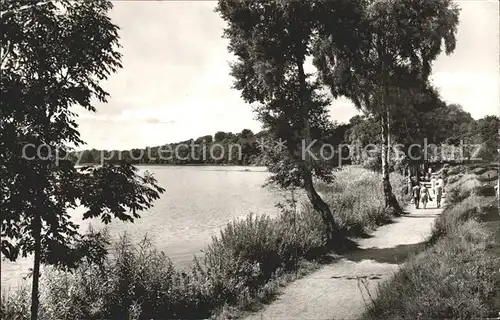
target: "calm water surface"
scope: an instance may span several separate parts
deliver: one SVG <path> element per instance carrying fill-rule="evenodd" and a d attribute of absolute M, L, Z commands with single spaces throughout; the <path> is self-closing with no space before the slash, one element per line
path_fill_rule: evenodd
<path fill-rule="evenodd" d="M 257 167 L 183 166 L 140 166 L 141 171 L 148 170 L 153 173 L 159 183 L 166 191 L 150 210 L 141 214 L 141 219 L 136 220 L 134 224 L 115 221 L 108 225 L 111 234 L 114 238 L 126 231 L 136 242 L 147 234 L 158 248 L 163 251 L 180 267 L 185 267 L 191 262 L 194 254 L 198 254 L 209 242 L 212 236 L 217 235 L 221 228 L 234 219 L 246 217 L 249 213 L 275 215 L 279 212 L 275 206 L 277 202 L 282 201 L 284 197 L 277 191 L 262 187 L 269 174 L 265 168 Z M 1 283 L 3 289 L 17 287 L 32 265 L 30 259 L 26 258 L 14 263 L 9 262 L 2 259 L 1 272 Z M 74 212 L 75 221 L 80 224 L 82 230 L 87 230 L 89 223 L 94 227 L 99 228 L 104 225 L 97 220 L 80 220 L 82 208 Z"/>

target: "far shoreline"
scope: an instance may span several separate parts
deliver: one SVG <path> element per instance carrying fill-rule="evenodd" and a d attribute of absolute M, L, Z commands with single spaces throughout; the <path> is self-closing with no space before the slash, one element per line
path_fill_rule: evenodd
<path fill-rule="evenodd" d="M 243 167 L 260 168 L 264 168 L 267 172 L 267 167 L 264 165 L 253 165 L 249 164 L 245 165 L 231 164 L 157 164 L 159 163 L 149 164 L 144 163 L 134 164 L 132 162 L 132 165 L 137 166 L 156 166 L 177 167 L 211 167 L 209 166 L 216 167 Z M 100 163 L 79 163 L 78 166 L 79 166 L 103 165 Z M 115 164 L 113 163 L 105 163 L 108 164 Z"/>

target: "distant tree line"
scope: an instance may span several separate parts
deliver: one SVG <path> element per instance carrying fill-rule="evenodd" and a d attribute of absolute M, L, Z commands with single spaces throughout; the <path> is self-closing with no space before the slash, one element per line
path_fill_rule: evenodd
<path fill-rule="evenodd" d="M 419 164 L 410 162 L 406 154 L 400 164 L 390 158 L 389 146 L 398 143 L 406 148 L 425 139 L 439 146 L 463 142 L 482 145 L 478 158 L 498 160 L 498 117 L 490 116 L 477 121 L 456 105 L 446 106 L 429 82 L 433 62 L 442 51 L 450 55 L 455 48 L 459 9 L 451 0 L 417 1 L 408 0 L 386 1 L 342 0 L 332 1 L 247 1 L 219 0 L 216 9 L 225 23 L 224 37 L 229 40 L 228 49 L 237 59 L 230 65 L 234 84 L 244 101 L 255 106 L 255 114 L 265 130 L 255 135 L 249 129 L 236 134 L 222 132 L 169 145 L 122 151 L 88 150 L 69 153 L 81 163 L 107 163 L 101 167 L 77 167 L 68 161 L 58 161 L 69 152 L 69 147 L 83 145 L 72 107 L 77 106 L 95 113 L 94 102 L 106 103 L 110 95 L 98 83 L 122 67 L 118 31 L 108 15 L 113 3 L 106 0 L 69 1 L 55 0 L 32 3 L 24 1 L 2 1 L 3 49 L 1 55 L 0 141 L 4 150 L 0 156 L 2 224 L 1 253 L 13 262 L 20 256 L 33 255 L 31 319 L 37 320 L 40 270 L 41 263 L 72 270 L 83 260 L 98 261 L 107 255 L 104 247 L 97 247 L 94 240 L 79 234 L 77 225 L 71 222 L 69 210 L 79 205 L 87 207 L 81 218 L 99 218 L 106 224 L 113 218 L 133 222 L 141 211 L 149 209 L 164 191 L 150 174 L 139 175 L 133 164 L 265 164 L 272 174 L 271 182 L 282 188 L 297 187 L 304 190 L 315 212 L 320 213 L 327 235 L 326 243 L 337 246 L 347 240 L 339 222 L 329 206 L 315 189 L 314 179 L 332 182 L 332 167 L 337 166 L 335 154 L 327 161 L 316 161 L 310 154 L 303 158 L 301 145 L 316 140 L 333 145 L 381 144 L 380 161 L 374 161 L 361 151 L 349 161 L 381 169 L 385 207 L 397 213 L 401 211 L 389 180 L 389 170 Z M 326 87 L 333 98 L 345 96 L 366 116 L 353 118 L 348 124 L 340 125 L 331 122 L 328 116 L 331 99 L 323 93 Z M 259 145 L 259 137 L 274 141 L 286 140 L 283 151 L 262 150 Z M 25 152 L 28 144 L 46 150 L 37 158 Z M 311 58 L 319 73 L 310 75 L 304 68 L 307 60 Z M 175 155 L 169 159 L 160 154 L 166 146 L 169 151 L 175 150 Z M 336 151 L 343 155 L 350 150 L 346 147 Z M 192 142 L 201 144 L 193 153 Z M 313 152 L 323 151 L 319 142 Z M 208 157 L 204 147 L 212 152 Z"/>
<path fill-rule="evenodd" d="M 392 123 L 390 135 L 391 145 L 401 145 L 402 155 L 395 152 L 391 153 L 391 170 L 399 170 L 403 173 L 409 169 L 416 175 L 420 165 L 436 163 L 475 161 L 479 159 L 487 162 L 498 161 L 500 141 L 499 137 L 500 117 L 493 115 L 488 115 L 480 119 L 476 120 L 458 104 L 449 105 L 439 102 L 426 111 L 407 115 L 395 114 Z M 338 127 L 337 131 L 343 131 L 345 143 L 351 146 L 351 163 L 358 164 L 376 170 L 380 170 L 380 154 L 371 154 L 361 147 L 371 144 L 380 144 L 380 125 L 373 117 L 355 116 L 349 122 Z M 420 146 L 418 148 L 411 148 L 411 144 Z M 411 156 L 407 153 L 411 150 Z"/>
<path fill-rule="evenodd" d="M 480 158 L 486 161 L 494 161 L 498 159 L 499 136 L 498 131 L 500 120 L 499 116 L 489 116 L 476 120 L 459 105 L 437 102 L 425 112 L 420 112 L 409 115 L 395 113 L 391 130 L 391 144 L 403 146 L 401 152 L 407 153 L 412 143 L 419 145 L 422 149 L 416 148 L 412 149 L 412 157 L 421 157 L 417 160 L 412 160 L 409 155 L 392 153 L 391 162 L 391 170 L 402 170 L 412 165 L 417 166 L 426 162 L 456 161 L 461 157 L 468 159 Z M 147 147 L 142 149 L 118 150 L 100 150 L 94 149 L 79 151 L 72 154 L 73 160 L 83 164 L 118 163 L 123 162 L 137 164 L 202 165 L 267 165 L 272 156 L 266 150 L 274 144 L 271 134 L 266 129 L 255 134 L 247 128 L 238 133 L 218 131 L 213 135 L 208 135 L 162 146 Z M 336 124 L 324 132 L 324 136 L 311 149 L 315 154 L 319 153 L 320 146 L 326 143 L 334 147 L 335 154 L 321 153 L 328 160 L 322 160 L 332 167 L 340 166 L 339 159 L 343 160 L 341 165 L 354 164 L 361 165 L 380 172 L 380 149 L 376 150 L 364 149 L 369 145 L 381 145 L 380 124 L 372 116 L 356 115 L 350 119 L 348 123 Z M 170 158 L 166 150 L 170 150 L 172 154 Z M 427 154 L 423 151 L 427 145 Z M 451 149 L 455 154 L 450 154 Z"/>
<path fill-rule="evenodd" d="M 245 129 L 238 133 L 218 131 L 213 135 L 207 135 L 174 143 L 166 144 L 162 146 L 154 146 L 141 149 L 136 148 L 128 150 L 100 150 L 94 149 L 75 152 L 72 155 L 73 160 L 83 164 L 119 163 L 123 162 L 135 164 L 158 164 L 181 165 L 200 165 L 204 164 L 221 165 L 258 165 L 263 163 L 262 155 L 259 151 L 259 139 L 264 138 L 265 133 L 261 132 L 254 134 L 250 129 Z"/>

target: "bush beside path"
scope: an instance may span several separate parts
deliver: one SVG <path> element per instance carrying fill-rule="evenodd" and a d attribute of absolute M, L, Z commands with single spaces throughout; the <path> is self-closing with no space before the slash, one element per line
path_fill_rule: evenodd
<path fill-rule="evenodd" d="M 301 204 L 299 198 L 285 199 L 279 215 L 273 218 L 263 215 L 254 215 L 231 222 L 212 241 L 204 250 L 204 254 L 195 258 L 191 267 L 186 270 L 177 269 L 165 254 L 156 249 L 150 238 L 135 244 L 126 234 L 118 241 L 107 245 L 109 253 L 100 264 L 83 262 L 73 273 L 44 268 L 41 287 L 39 319 L 202 319 L 209 318 L 224 319 L 240 317 L 247 312 L 255 311 L 275 297 L 275 293 L 292 281 L 322 266 L 327 256 L 342 249 L 327 247 L 325 228 L 320 217 L 308 203 Z M 336 172 L 334 181 L 330 184 L 318 184 L 318 188 L 333 211 L 344 241 L 338 243 L 339 248 L 351 244 L 350 238 L 368 234 L 378 226 L 391 222 L 394 216 L 384 208 L 381 175 L 359 167 L 347 167 Z M 11 319 L 29 319 L 29 288 L 24 287 L 1 296 L 0 318 Z M 405 180 L 400 174 L 391 174 L 391 180 L 398 200 L 403 204 Z M 102 240 L 110 240 L 105 231 Z"/>
<path fill-rule="evenodd" d="M 500 232 L 498 200 L 495 195 L 494 185 L 498 183 L 498 164 L 475 163 L 467 165 L 455 166 L 449 172 L 447 191 L 447 205 L 435 223 L 428 247 L 421 253 L 409 259 L 403 268 L 389 281 L 383 284 L 378 291 L 378 296 L 362 318 L 369 319 L 476 319 L 491 318 L 498 319 L 500 307 Z"/>
<path fill-rule="evenodd" d="M 292 283 L 283 290 L 282 294 L 262 311 L 249 315 L 246 319 L 351 319 L 360 318 L 375 297 L 378 285 L 391 278 L 401 265 L 405 263 L 408 256 L 421 250 L 431 235 L 434 221 L 441 213 L 443 209 L 438 209 L 435 202 L 430 202 L 427 209 L 416 209 L 412 204 L 406 208 L 406 215 L 394 219 L 392 223 L 382 226 L 365 238 L 357 239 L 358 249 L 341 256 L 334 256 L 331 264 L 326 265 L 315 272 Z"/>

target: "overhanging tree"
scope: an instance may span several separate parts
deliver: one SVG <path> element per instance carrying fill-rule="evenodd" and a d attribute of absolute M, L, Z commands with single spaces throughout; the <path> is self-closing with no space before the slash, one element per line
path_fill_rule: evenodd
<path fill-rule="evenodd" d="M 430 154 L 423 148 L 428 145 L 438 145 L 445 141 L 437 132 L 440 124 L 436 114 L 446 105 L 441 99 L 437 90 L 429 84 L 405 90 L 399 90 L 392 109 L 390 121 L 391 125 L 391 133 L 397 137 L 396 143 L 402 145 L 402 153 L 405 166 L 408 170 L 408 174 L 419 176 L 418 169 L 421 164 L 431 159 L 435 154 Z M 417 145 L 421 148 L 415 148 L 411 146 Z"/>
<path fill-rule="evenodd" d="M 330 241 L 337 232 L 337 227 L 331 210 L 315 190 L 312 178 L 328 179 L 332 171 L 315 161 L 313 155 L 305 151 L 315 137 L 321 137 L 323 132 L 331 125 L 328 119 L 326 109 L 328 102 L 318 91 L 318 85 L 304 70 L 305 61 L 310 54 L 312 41 L 324 19 L 332 19 L 338 22 L 339 28 L 350 29 L 345 23 L 352 9 L 351 1 L 309 1 L 219 0 L 217 10 L 228 25 L 224 34 L 230 41 L 229 50 L 239 59 L 232 66 L 232 74 L 235 78 L 235 88 L 241 91 L 243 99 L 249 103 L 256 103 L 260 105 L 257 109 L 258 116 L 273 137 L 284 141 L 284 151 L 276 153 L 269 168 L 274 174 L 272 180 L 282 187 L 295 186 L 303 187 L 314 209 L 322 215 Z"/>
<path fill-rule="evenodd" d="M 386 206 L 399 211 L 399 205 L 393 193 L 389 178 L 389 165 L 388 160 L 391 111 L 396 107 L 390 100 L 390 96 L 396 94 L 400 88 L 421 87 L 425 85 L 431 72 L 431 64 L 442 51 L 444 43 L 445 51 L 449 55 L 455 47 L 459 11 L 451 0 L 367 0 L 361 2 L 363 9 L 352 34 L 354 47 L 342 45 L 335 41 L 338 31 L 335 24 L 325 24 L 315 45 L 315 65 L 320 71 L 323 83 L 330 87 L 334 96 L 345 96 L 351 99 L 359 109 L 377 118 L 381 123 L 382 152 L 381 150 L 384 193 Z"/>
<path fill-rule="evenodd" d="M 82 144 L 75 120 L 75 106 L 95 112 L 94 102 L 106 102 L 108 95 L 98 83 L 121 67 L 120 61 L 118 29 L 107 15 L 112 6 L 108 0 L 67 1 L 61 0 L 37 2 L 26 0 L 2 1 L 1 28 L 2 26 L 0 140 L 2 149 L 0 160 L 1 190 L 1 250 L 3 255 L 14 262 L 19 256 L 34 254 L 31 317 L 37 319 L 40 264 L 45 263 L 64 268 L 73 268 L 83 259 L 99 259 L 105 252 L 97 247 L 98 241 L 78 234 L 78 226 L 71 221 L 69 210 L 81 204 L 86 207 L 83 219 L 99 217 L 107 224 L 113 217 L 130 222 L 139 217 L 138 212 L 151 207 L 153 201 L 164 191 L 150 174 L 139 175 L 136 168 L 129 165 L 76 168 L 66 157 L 70 145 L 77 146 Z"/>

